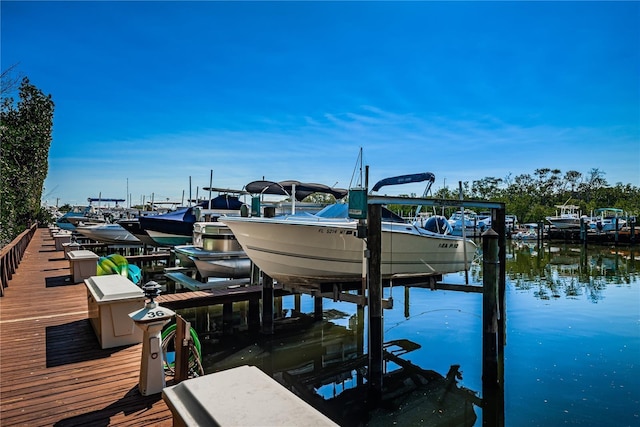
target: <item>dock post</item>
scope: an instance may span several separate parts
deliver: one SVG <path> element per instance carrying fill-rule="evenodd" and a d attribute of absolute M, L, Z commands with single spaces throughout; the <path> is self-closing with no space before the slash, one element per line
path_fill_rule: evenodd
<path fill-rule="evenodd" d="M 494 230 L 498 235 L 498 282 L 497 294 L 498 314 L 497 318 L 498 344 L 497 348 L 499 364 L 499 379 L 503 379 L 502 364 L 504 353 L 504 347 L 506 340 L 506 332 L 505 328 L 506 318 L 505 293 L 506 289 L 506 228 L 505 224 L 506 212 L 504 208 L 495 210 L 496 221 L 492 222 Z"/>
<path fill-rule="evenodd" d="M 228 336 L 233 334 L 233 303 L 229 302 L 223 304 L 223 335 Z"/>
<path fill-rule="evenodd" d="M 252 262 L 251 261 L 250 268 L 250 285 L 259 285 L 260 283 L 260 269 Z"/>
<path fill-rule="evenodd" d="M 404 300 L 405 298 L 404 305 L 404 316 L 407 320 L 410 316 L 410 286 L 404 286 Z"/>
<path fill-rule="evenodd" d="M 584 247 L 588 246 L 587 245 L 587 225 L 585 220 L 583 216 L 580 219 L 580 239 Z"/>
<path fill-rule="evenodd" d="M 482 376 L 483 426 L 496 426 L 503 425 L 504 418 L 502 412 L 502 406 L 498 404 L 501 393 L 501 383 L 499 375 L 499 352 L 498 348 L 499 336 L 498 321 L 499 311 L 498 298 L 499 280 L 498 276 L 499 268 L 499 235 L 491 228 L 483 234 L 483 304 L 482 357 L 483 363 Z"/>
<path fill-rule="evenodd" d="M 294 308 L 295 312 L 300 313 L 301 313 L 302 309 L 301 308 L 301 294 L 299 293 L 295 293 L 294 296 Z"/>
<path fill-rule="evenodd" d="M 264 273 L 263 272 L 262 283 L 263 281 L 262 292 L 262 332 L 265 334 L 274 334 L 274 295 L 273 278 Z"/>
<path fill-rule="evenodd" d="M 250 332 L 255 332 L 259 331 L 260 327 L 260 298 L 251 297 L 248 302 L 248 328 Z"/>
<path fill-rule="evenodd" d="M 370 402 L 374 405 L 381 400 L 383 381 L 383 327 L 381 264 L 382 246 L 381 222 L 382 210 L 381 205 L 368 204 L 367 248 L 369 252 L 367 274 L 368 289 L 369 325 L 369 390 Z"/>
<path fill-rule="evenodd" d="M 187 379 L 188 379 L 189 367 L 189 340 L 191 340 L 190 330 L 191 328 L 190 323 L 186 321 L 183 317 L 176 315 L 176 328 L 174 341 L 175 343 L 175 365 L 174 383 L 178 383 Z"/>
<path fill-rule="evenodd" d="M 313 298 L 314 302 L 314 320 L 317 321 L 321 321 L 323 318 L 323 300 L 322 296 L 315 296 L 314 294 Z"/>

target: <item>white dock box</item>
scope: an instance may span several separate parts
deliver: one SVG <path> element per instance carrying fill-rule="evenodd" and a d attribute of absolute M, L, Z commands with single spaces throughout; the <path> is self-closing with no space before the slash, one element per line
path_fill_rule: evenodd
<path fill-rule="evenodd" d="M 256 367 L 246 365 L 186 380 L 178 384 L 163 389 L 162 396 L 173 415 L 173 425 L 190 427 L 205 426 L 316 426 L 337 427 L 338 425 L 295 394 Z"/>
<path fill-rule="evenodd" d="M 96 276 L 97 272 L 97 263 L 99 258 L 100 257 L 93 252 L 88 250 L 74 250 L 67 253 L 69 261 L 71 275 L 74 283 L 79 283 L 86 279 L 90 278 L 92 276 Z"/>
<path fill-rule="evenodd" d="M 55 250 L 57 251 L 61 251 L 65 248 L 62 247 L 63 243 L 70 243 L 71 241 L 72 234 L 70 233 L 65 232 L 61 232 L 54 235 L 55 246 Z"/>
<path fill-rule="evenodd" d="M 66 259 L 69 259 L 69 252 L 81 250 L 81 246 L 79 243 L 75 242 L 72 242 L 68 243 L 64 243 L 62 244 Z M 94 273 L 90 275 L 96 275 L 96 273 Z M 88 278 L 88 275 L 87 277 L 84 278 Z"/>
<path fill-rule="evenodd" d="M 128 314 L 145 307 L 145 295 L 141 289 L 124 276 L 114 274 L 102 276 L 94 276 L 84 280 L 87 290 L 89 319 L 103 349 L 138 343 L 142 342 L 142 329 L 136 326 Z"/>

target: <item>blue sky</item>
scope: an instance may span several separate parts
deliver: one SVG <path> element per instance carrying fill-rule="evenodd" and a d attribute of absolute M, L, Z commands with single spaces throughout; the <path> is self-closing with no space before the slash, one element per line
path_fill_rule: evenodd
<path fill-rule="evenodd" d="M 64 2 L 1 1 L 1 69 L 12 65 L 55 101 L 54 127 L 44 196 L 49 203 L 82 203 L 89 197 L 130 197 L 134 204 L 149 198 L 179 200 L 195 192 L 208 185 L 212 169 L 214 186 L 238 188 L 255 179 L 309 181 L 348 188 L 361 146 L 373 181 L 394 175 L 430 171 L 436 175 L 435 189 L 489 177 L 512 177 L 545 168 L 586 173 L 597 167 L 609 183 L 640 184 L 640 2 Z M 422 192 L 422 185 L 384 188 L 387 194 Z"/>

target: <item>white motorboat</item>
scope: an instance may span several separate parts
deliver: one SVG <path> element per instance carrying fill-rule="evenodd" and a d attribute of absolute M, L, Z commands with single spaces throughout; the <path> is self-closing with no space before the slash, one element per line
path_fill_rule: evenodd
<path fill-rule="evenodd" d="M 526 223 L 521 225 L 516 229 L 512 230 L 512 234 L 511 235 L 512 239 L 517 240 L 535 240 L 539 239 L 538 228 L 538 224 L 534 223 Z"/>
<path fill-rule="evenodd" d="M 463 228 L 464 226 L 465 235 L 471 236 L 483 232 L 491 227 L 491 218 L 490 214 L 486 215 L 486 214 L 479 215 L 474 211 L 467 209 L 464 210 L 464 215 L 459 211 L 454 212 L 450 217 L 448 221 L 452 228 L 452 235 L 462 236 Z"/>
<path fill-rule="evenodd" d="M 196 267 L 203 278 L 215 277 L 220 278 L 244 278 L 250 276 L 250 260 L 229 228 L 223 223 L 217 221 L 195 222 L 193 228 L 193 245 L 181 245 L 173 247 L 176 257 L 180 262 L 180 266 L 187 267 Z"/>
<path fill-rule="evenodd" d="M 316 214 L 306 213 L 269 218 L 253 217 L 223 217 L 219 219 L 229 227 L 251 260 L 265 273 L 280 283 L 311 285 L 330 282 L 349 282 L 360 281 L 363 276 L 366 242 L 357 236 L 357 220 L 348 217 L 348 204 L 339 203 L 328 206 Z M 382 234 L 382 254 L 381 271 L 383 279 L 437 275 L 461 271 L 469 268 L 477 249 L 473 241 L 454 236 L 436 233 L 406 221 L 383 207 Z M 399 183 L 408 181 L 400 179 Z"/>
<path fill-rule="evenodd" d="M 119 224 L 107 224 L 98 224 L 84 225 L 80 224 L 76 226 L 76 231 L 86 237 L 99 242 L 112 244 L 131 245 L 139 245 L 143 243 L 140 240 Z"/>
<path fill-rule="evenodd" d="M 555 216 L 547 216 L 546 219 L 550 224 L 558 229 L 579 229 L 581 217 L 580 213 L 579 206 L 573 205 L 569 205 L 565 204 L 563 205 L 557 205 L 556 208 L 559 209 Z"/>
<path fill-rule="evenodd" d="M 615 208 L 599 208 L 594 211 L 594 214 L 589 224 L 589 227 L 596 232 L 606 232 L 619 230 L 626 225 L 626 215 L 623 209 Z"/>

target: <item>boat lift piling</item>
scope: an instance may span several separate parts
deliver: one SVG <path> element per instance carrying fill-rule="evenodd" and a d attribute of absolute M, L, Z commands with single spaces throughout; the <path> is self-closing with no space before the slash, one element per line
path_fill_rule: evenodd
<path fill-rule="evenodd" d="M 506 245 L 505 208 L 504 203 L 480 201 L 471 201 L 379 196 L 369 196 L 368 200 L 367 236 L 368 274 L 367 281 L 369 288 L 368 298 L 369 314 L 369 393 L 373 405 L 382 396 L 383 348 L 382 290 L 381 269 L 381 206 L 391 204 L 420 204 L 430 206 L 454 206 L 464 208 L 464 206 L 476 206 L 490 209 L 492 213 L 492 227 L 483 234 L 483 290 L 482 338 L 483 426 L 504 426 L 504 347 L 506 343 L 505 315 L 506 311 L 505 295 L 506 287 Z M 455 291 L 454 286 L 447 288 Z M 461 291 L 466 290 L 460 285 Z"/>
<path fill-rule="evenodd" d="M 367 250 L 368 263 L 367 274 L 368 293 L 369 339 L 369 394 L 372 405 L 376 405 L 381 399 L 383 384 L 383 366 L 384 362 L 383 351 L 383 325 L 382 292 L 381 261 L 382 255 L 382 235 L 381 230 L 382 206 L 378 204 L 368 204 Z"/>
<path fill-rule="evenodd" d="M 262 280 L 263 285 L 262 288 L 262 331 L 264 334 L 271 335 L 274 333 L 274 293 L 273 278 L 263 273 Z"/>

